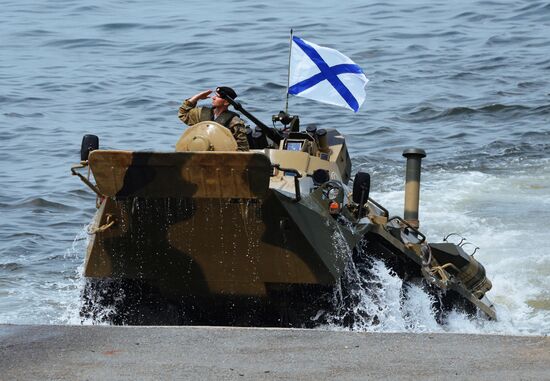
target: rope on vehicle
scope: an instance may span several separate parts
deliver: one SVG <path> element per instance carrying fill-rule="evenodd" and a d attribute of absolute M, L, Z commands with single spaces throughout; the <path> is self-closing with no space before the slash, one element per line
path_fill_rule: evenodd
<path fill-rule="evenodd" d="M 111 227 L 115 224 L 116 220 L 109 214 L 106 219 L 106 223 L 98 227 L 91 228 L 88 232 L 88 234 L 92 235 L 97 233 L 101 233 L 105 231 Z"/>

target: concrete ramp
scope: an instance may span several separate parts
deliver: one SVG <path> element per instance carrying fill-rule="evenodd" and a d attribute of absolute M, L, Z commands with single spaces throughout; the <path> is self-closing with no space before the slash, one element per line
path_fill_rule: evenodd
<path fill-rule="evenodd" d="M 310 330 L 200 327 L 122 327 L 100 326 L 0 326 L 0 380 L 169 380 L 310 380 L 451 379 L 496 380 L 503 379 L 548 380 L 550 373 L 550 338 L 451 334 L 379 334 Z"/>

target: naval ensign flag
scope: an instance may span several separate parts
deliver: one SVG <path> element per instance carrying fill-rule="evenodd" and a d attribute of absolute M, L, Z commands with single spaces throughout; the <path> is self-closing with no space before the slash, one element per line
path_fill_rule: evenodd
<path fill-rule="evenodd" d="M 288 93 L 326 103 L 349 108 L 357 112 L 364 101 L 366 96 L 365 89 L 368 80 L 360 67 L 347 57 L 336 50 L 316 45 L 293 35 L 292 39 Z"/>

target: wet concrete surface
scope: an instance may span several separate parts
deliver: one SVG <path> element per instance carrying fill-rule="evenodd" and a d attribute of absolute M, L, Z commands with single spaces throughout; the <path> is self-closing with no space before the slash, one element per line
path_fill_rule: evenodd
<path fill-rule="evenodd" d="M 450 334 L 405 334 L 341 332 L 317 330 L 201 327 L 123 327 L 101 326 L 34 326 L 0 325 L 0 380 L 157 380 L 161 379 L 196 380 L 304 380 L 439 379 L 550 380 L 550 337 L 544 337 Z"/>

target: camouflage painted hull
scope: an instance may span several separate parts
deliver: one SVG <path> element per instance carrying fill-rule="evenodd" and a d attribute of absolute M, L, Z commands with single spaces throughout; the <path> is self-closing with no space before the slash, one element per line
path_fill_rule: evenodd
<path fill-rule="evenodd" d="M 121 281 L 153 291 L 157 296 L 179 305 L 194 304 L 194 309 L 223 311 L 236 303 L 271 305 L 279 294 L 283 303 L 299 300 L 302 309 L 331 289 L 340 277 L 348 259 L 349 245 L 355 245 L 360 236 L 339 223 L 328 213 L 328 203 L 320 189 L 305 196 L 297 203 L 294 198 L 269 188 L 270 165 L 265 155 L 255 154 L 137 153 L 118 151 L 95 151 L 89 159 L 99 190 L 104 194 L 92 228 L 95 232 L 91 240 L 85 264 L 84 274 L 92 283 L 110 278 L 118 288 Z M 190 165 L 189 179 L 182 178 Z M 222 175 L 228 171 L 231 175 L 226 178 Z"/>
<path fill-rule="evenodd" d="M 167 294 L 176 297 L 183 295 L 234 295 L 267 296 L 270 285 L 293 284 L 310 284 L 333 285 L 339 278 L 346 259 L 342 253 L 341 227 L 328 215 L 322 217 L 302 203 L 297 203 L 273 190 L 262 200 L 214 199 L 161 199 L 131 198 L 121 200 L 105 199 L 98 212 L 96 227 L 116 221 L 110 228 L 94 233 L 83 273 L 86 277 L 101 278 L 124 278 L 145 280 Z M 344 234 L 354 241 L 352 234 L 344 230 Z"/>

